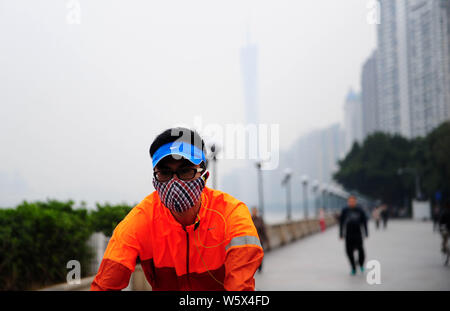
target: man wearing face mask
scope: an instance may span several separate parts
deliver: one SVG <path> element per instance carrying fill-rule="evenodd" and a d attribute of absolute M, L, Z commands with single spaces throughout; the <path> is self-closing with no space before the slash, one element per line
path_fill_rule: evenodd
<path fill-rule="evenodd" d="M 209 173 L 206 168 L 206 151 L 204 142 L 196 132 L 185 128 L 173 128 L 165 131 L 155 138 L 150 148 L 150 154 L 153 165 L 153 184 L 156 190 L 139 203 L 116 227 L 108 245 L 98 272 L 91 286 L 91 290 L 120 290 L 127 287 L 138 257 L 145 275 L 153 290 L 254 290 L 255 286 L 254 274 L 262 262 L 263 251 L 248 208 L 244 203 L 223 192 L 205 186 Z"/>

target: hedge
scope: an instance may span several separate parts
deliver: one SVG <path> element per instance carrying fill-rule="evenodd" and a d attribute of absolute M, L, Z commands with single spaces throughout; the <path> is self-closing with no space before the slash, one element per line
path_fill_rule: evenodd
<path fill-rule="evenodd" d="M 97 210 L 88 211 L 83 203 L 81 207 L 75 208 L 72 200 L 64 202 L 48 199 L 46 203 L 39 201 L 30 203 L 26 201 L 14 208 L 0 209 L 0 290 L 13 290 L 36 289 L 49 285 L 65 282 L 68 270 L 66 266 L 68 261 L 74 259 L 79 261 L 81 265 L 81 277 L 86 276 L 88 267 L 93 254 L 86 242 L 93 232 L 102 231 L 107 235 L 111 234 L 113 229 L 126 215 L 132 208 L 124 204 L 114 206 L 109 204 L 102 205 L 96 204 Z"/>

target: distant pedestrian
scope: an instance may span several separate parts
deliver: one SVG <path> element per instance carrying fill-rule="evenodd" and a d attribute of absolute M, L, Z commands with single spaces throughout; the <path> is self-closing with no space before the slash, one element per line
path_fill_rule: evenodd
<path fill-rule="evenodd" d="M 269 244 L 269 240 L 266 229 L 266 226 L 262 217 L 260 216 L 259 215 L 258 210 L 256 207 L 252 207 L 252 219 L 258 233 L 258 234 L 262 248 L 265 250 L 268 248 Z M 262 261 L 258 269 L 258 273 L 262 271 Z"/>
<path fill-rule="evenodd" d="M 383 222 L 383 229 L 385 229 L 387 228 L 387 224 L 389 216 L 389 212 L 388 208 L 386 204 L 384 204 L 381 206 L 381 210 L 380 214 Z"/>
<path fill-rule="evenodd" d="M 372 213 L 372 218 L 374 219 L 376 228 L 377 230 L 379 229 L 380 221 L 380 214 L 381 210 L 380 206 L 379 206 L 375 208 Z"/>
<path fill-rule="evenodd" d="M 319 210 L 319 223 L 321 231 L 322 232 L 324 232 L 326 229 L 325 215 L 324 210 L 325 209 L 321 208 Z"/>
<path fill-rule="evenodd" d="M 439 218 L 439 222 L 440 232 L 442 237 L 442 241 L 441 250 L 444 253 L 448 251 L 447 249 L 448 245 L 447 244 L 450 232 L 450 202 L 448 202 L 444 207 L 441 212 Z"/>
<path fill-rule="evenodd" d="M 436 205 L 433 209 L 432 215 L 433 225 L 433 232 L 438 230 L 439 228 L 440 212 L 441 214 L 439 206 Z"/>
<path fill-rule="evenodd" d="M 341 239 L 345 238 L 346 253 L 351 265 L 351 274 L 356 275 L 356 265 L 354 255 L 356 249 L 358 252 L 358 262 L 360 267 L 360 271 L 364 273 L 364 268 L 365 254 L 363 246 L 363 235 L 368 238 L 367 216 L 361 207 L 357 205 L 357 201 L 355 196 L 351 195 L 348 199 L 347 206 L 342 210 L 339 223 L 340 224 L 339 229 Z M 361 231 L 364 230 L 364 233 Z"/>

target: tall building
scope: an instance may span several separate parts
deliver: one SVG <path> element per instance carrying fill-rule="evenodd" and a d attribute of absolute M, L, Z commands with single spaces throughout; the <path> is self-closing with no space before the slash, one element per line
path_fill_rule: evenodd
<path fill-rule="evenodd" d="M 449 0 L 380 0 L 380 23 L 377 27 L 377 35 L 378 41 L 376 61 L 377 65 L 377 81 L 379 109 L 378 120 L 380 129 L 386 132 L 400 134 L 408 138 L 426 135 L 430 131 L 444 121 L 450 119 L 450 82 L 449 17 L 450 7 Z"/>
<path fill-rule="evenodd" d="M 355 141 L 361 143 L 363 139 L 362 113 L 361 96 L 350 89 L 347 95 L 344 106 L 344 138 L 345 136 L 344 145 L 344 151 L 345 155 L 349 150 L 350 151 Z"/>
<path fill-rule="evenodd" d="M 408 48 L 408 55 L 410 95 L 411 137 L 424 136 L 445 120 L 450 119 L 450 98 L 449 93 L 450 87 L 449 72 L 448 9 L 449 1 L 433 0 L 409 0 L 407 4 Z"/>
<path fill-rule="evenodd" d="M 383 131 L 394 134 L 401 134 L 406 137 L 410 136 L 409 116 L 408 79 L 406 27 L 406 0 L 380 0 L 380 23 L 377 27 L 377 79 L 379 107 L 379 124 Z"/>
<path fill-rule="evenodd" d="M 447 102 L 447 115 L 450 115 L 450 87 L 448 87 L 450 84 L 450 0 L 442 0 L 441 4 L 443 5 L 442 9 L 440 12 L 441 25 L 440 26 L 442 30 L 443 36 L 442 43 L 443 55 L 442 59 L 443 63 L 444 76 L 445 78 L 444 83 L 446 92 Z"/>
<path fill-rule="evenodd" d="M 362 115 L 363 138 L 377 131 L 381 130 L 380 126 L 379 117 L 378 85 L 377 76 L 377 53 L 375 50 L 365 63 L 364 63 L 361 76 L 361 93 Z"/>

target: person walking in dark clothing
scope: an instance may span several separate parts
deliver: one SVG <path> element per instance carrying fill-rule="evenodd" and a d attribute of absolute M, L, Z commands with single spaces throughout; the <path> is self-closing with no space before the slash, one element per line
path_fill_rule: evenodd
<path fill-rule="evenodd" d="M 450 202 L 445 205 L 440 214 L 439 221 L 440 232 L 442 237 L 442 243 L 441 250 L 444 254 L 447 250 L 447 242 L 449 237 L 450 231 Z"/>
<path fill-rule="evenodd" d="M 378 231 L 379 228 L 380 220 L 381 214 L 380 216 L 381 211 L 381 207 L 379 206 L 375 208 L 372 213 L 372 218 L 373 218 L 375 222 L 375 226 Z"/>
<path fill-rule="evenodd" d="M 356 275 L 356 265 L 354 255 L 356 249 L 358 252 L 358 262 L 360 267 L 360 271 L 364 273 L 364 268 L 365 254 L 363 244 L 363 234 L 368 238 L 367 216 L 361 207 L 357 205 L 357 201 L 355 196 L 351 195 L 348 199 L 347 206 L 342 210 L 339 223 L 340 224 L 339 229 L 341 239 L 345 238 L 345 243 L 346 253 L 350 262 L 352 275 Z M 364 230 L 364 233 L 361 231 Z"/>
<path fill-rule="evenodd" d="M 389 212 L 386 204 L 383 204 L 381 210 L 380 214 L 383 222 L 383 229 L 385 229 L 387 228 L 387 224 L 389 216 Z"/>
<path fill-rule="evenodd" d="M 433 223 L 433 232 L 438 230 L 439 228 L 440 215 L 441 213 L 439 206 L 435 206 L 433 209 L 432 215 Z"/>
<path fill-rule="evenodd" d="M 251 213 L 252 215 L 252 219 L 258 234 L 262 248 L 264 250 L 268 249 L 269 243 L 268 235 L 267 234 L 266 230 L 266 226 L 262 217 L 260 216 L 259 215 L 258 210 L 256 207 L 252 207 Z M 258 273 L 262 271 L 262 261 L 258 269 Z"/>

